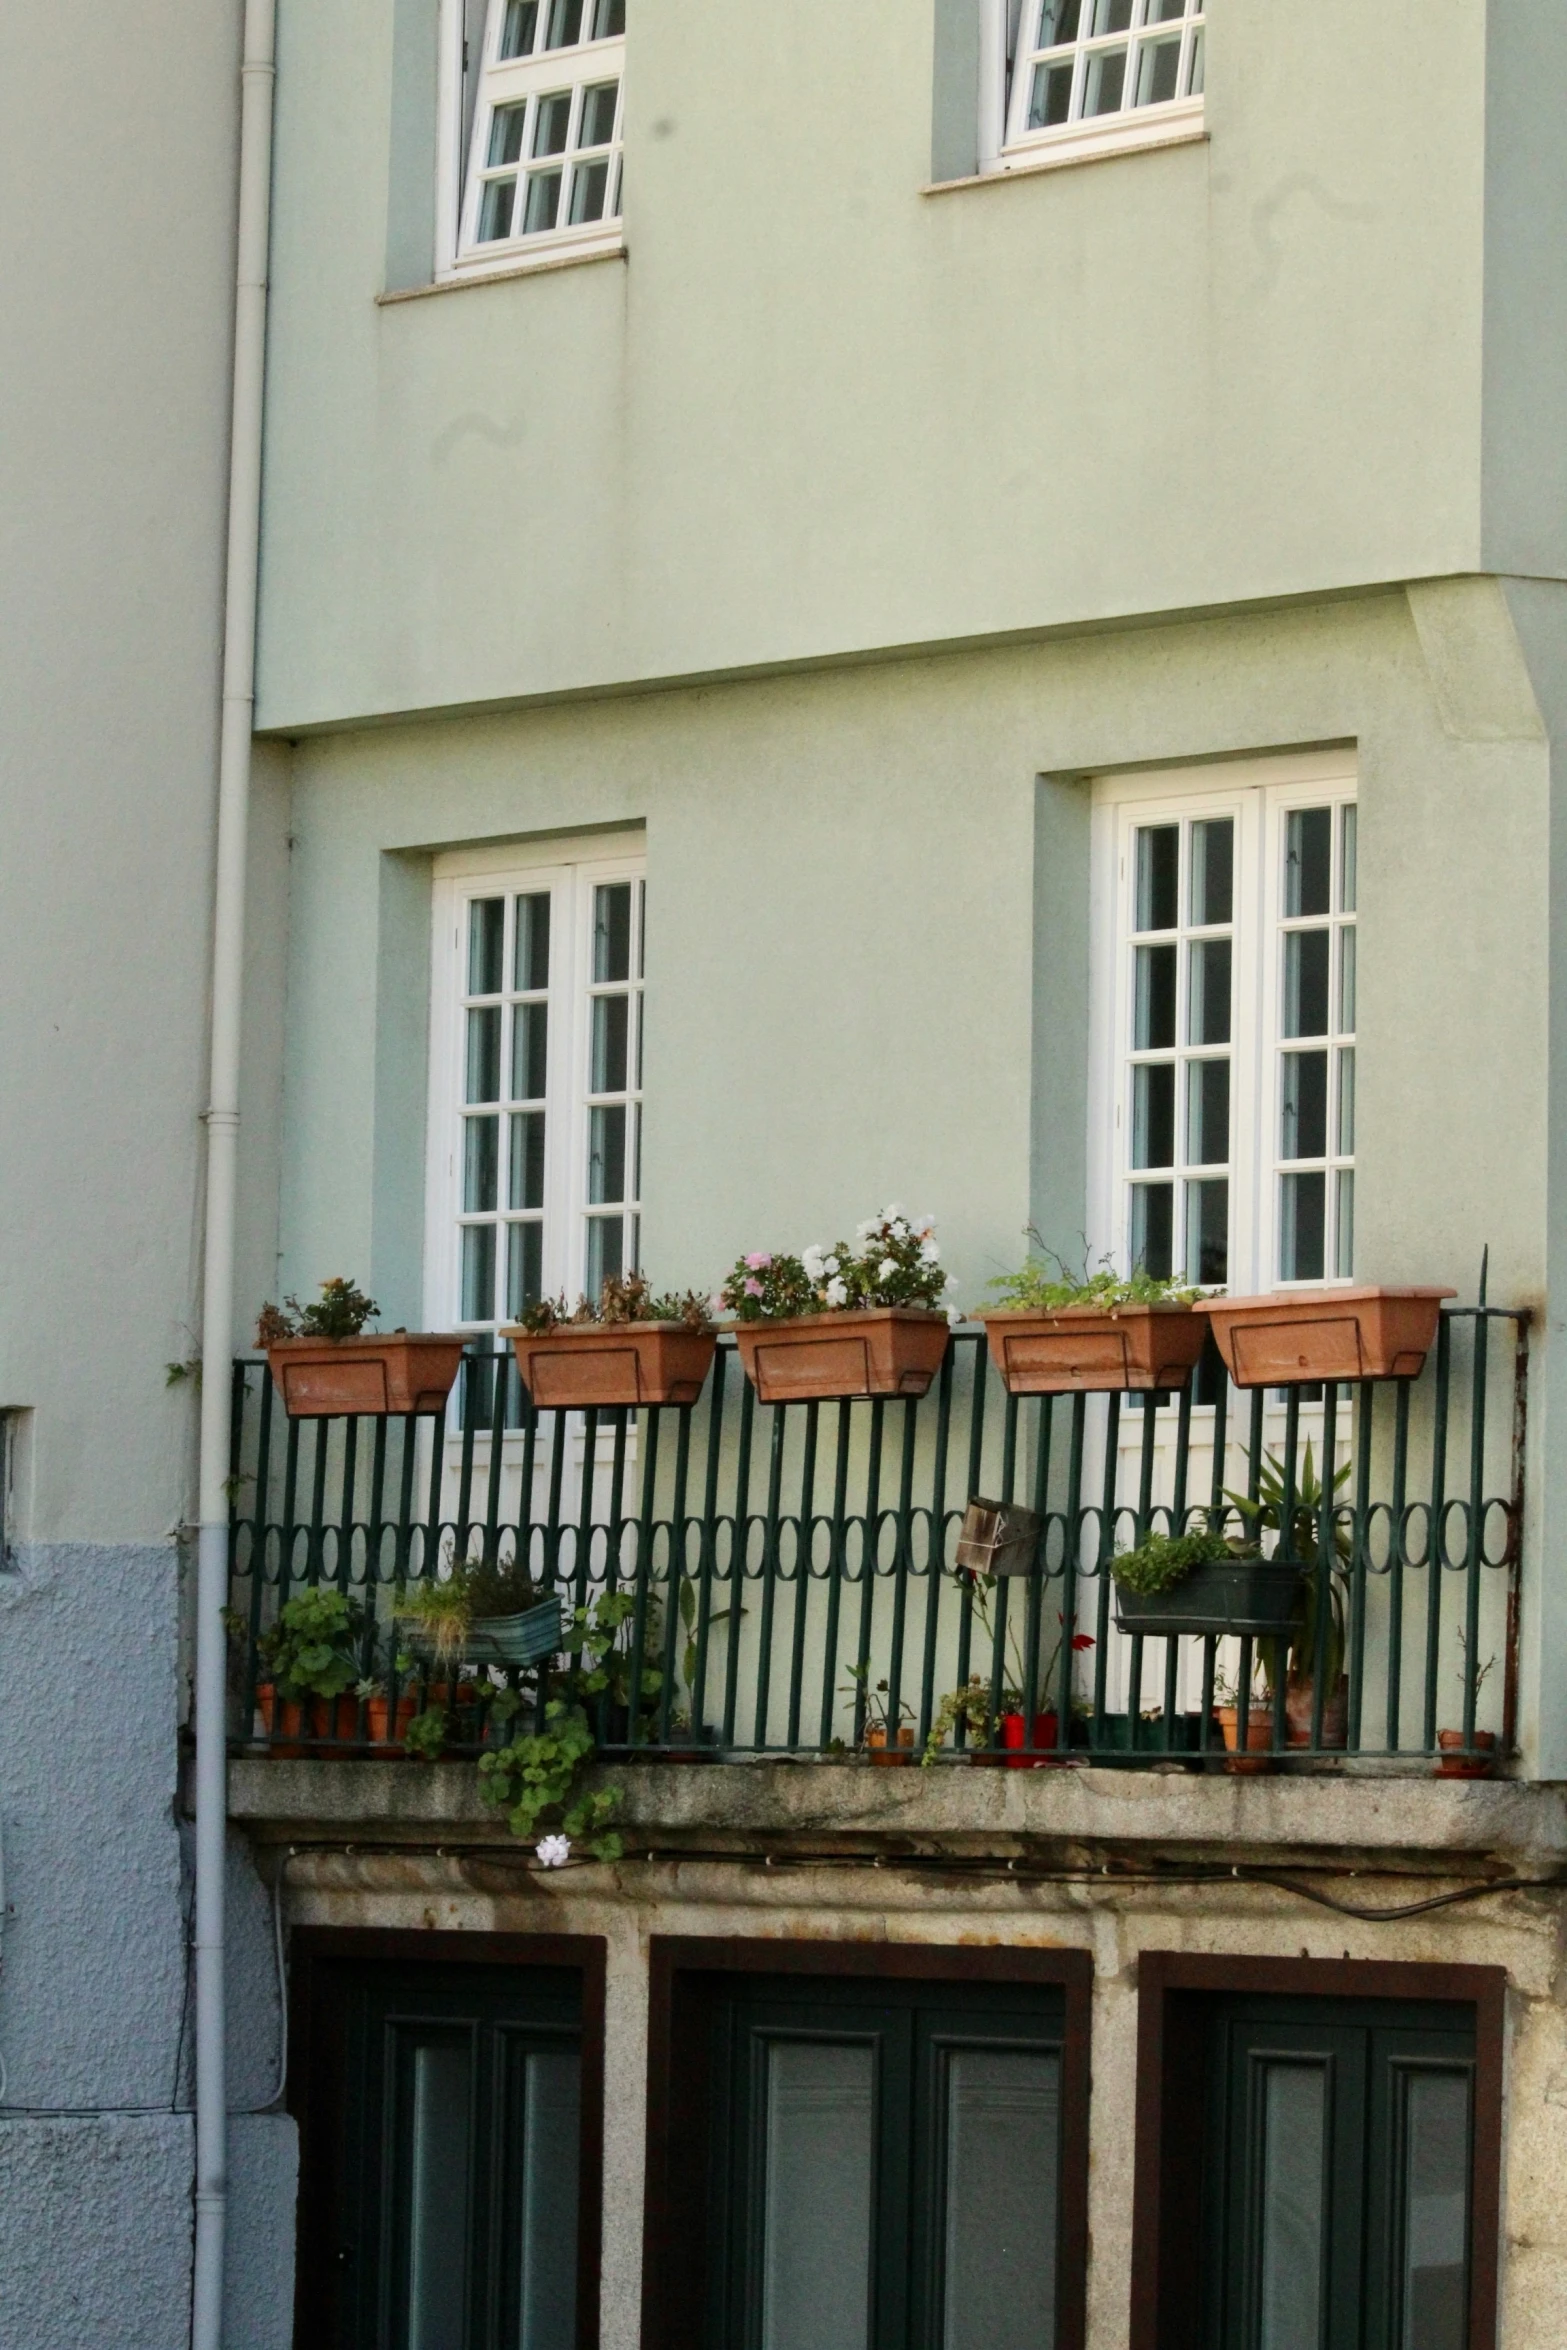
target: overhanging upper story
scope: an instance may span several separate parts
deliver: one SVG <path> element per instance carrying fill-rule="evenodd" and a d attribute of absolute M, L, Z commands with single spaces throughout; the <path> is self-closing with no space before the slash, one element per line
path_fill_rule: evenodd
<path fill-rule="evenodd" d="M 259 722 L 274 731 L 1056 629 L 1480 570 L 1567 574 L 1567 390 L 1550 364 L 1567 278 L 1554 220 L 1567 171 L 1552 100 L 1567 65 L 1567 16 L 1510 0 L 1189 1 L 1043 0 L 799 0 L 782 12 L 687 0 L 523 9 L 479 0 L 281 0 Z"/>

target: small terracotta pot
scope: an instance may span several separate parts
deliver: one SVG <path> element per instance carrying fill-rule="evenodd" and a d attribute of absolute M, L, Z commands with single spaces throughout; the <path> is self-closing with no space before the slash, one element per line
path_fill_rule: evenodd
<path fill-rule="evenodd" d="M 1235 1775 L 1255 1775 L 1269 1772 L 1274 1768 L 1271 1750 L 1273 1742 L 1273 1709 L 1270 1701 L 1263 1700 L 1251 1705 L 1247 1722 L 1247 1747 L 1244 1753 L 1238 1751 L 1239 1727 L 1239 1710 L 1234 1707 L 1219 1707 L 1215 1709 L 1226 1747 L 1225 1770 Z"/>
<path fill-rule="evenodd" d="M 889 1747 L 886 1725 L 872 1725 L 865 1731 L 865 1742 L 872 1764 L 887 1767 L 906 1765 L 911 1762 L 915 1733 L 912 1725 L 903 1726 L 898 1729 L 895 1747 Z"/>
<path fill-rule="evenodd" d="M 695 1404 L 707 1379 L 716 1346 L 716 1330 L 694 1330 L 682 1323 L 661 1321 L 614 1324 L 561 1324 L 548 1333 L 533 1335 L 511 1326 L 500 1333 L 511 1339 L 522 1380 L 536 1409 L 630 1408 Z"/>
<path fill-rule="evenodd" d="M 272 1682 L 257 1685 L 256 1699 L 271 1757 L 275 1759 L 297 1759 L 302 1756 L 303 1706 L 299 1702 L 280 1700 Z"/>
<path fill-rule="evenodd" d="M 1290 1676 L 1286 1686 L 1286 1743 L 1292 1749 L 1310 1748 L 1315 1689 L 1311 1679 Z M 1341 1676 L 1337 1686 L 1324 1698 L 1319 1751 L 1342 1750 L 1347 1745 L 1348 1676 Z"/>
<path fill-rule="evenodd" d="M 1025 1715 L 1020 1711 L 1005 1711 L 1000 1718 L 1001 1745 L 1006 1749 L 1005 1767 L 1016 1769 L 1063 1767 L 1068 1758 L 1056 1750 L 1059 1732 L 1059 1718 L 1056 1711 L 1051 1710 L 1033 1715 L 1032 1737 L 1025 1737 Z M 1023 1752 L 1026 1746 L 1036 1751 Z"/>
<path fill-rule="evenodd" d="M 1437 1775 L 1452 1778 L 1473 1779 L 1490 1777 L 1495 1765 L 1496 1733 L 1476 1729 L 1469 1744 L 1474 1751 L 1464 1753 L 1466 1743 L 1462 1729 L 1438 1731 L 1438 1743 L 1441 1753 Z"/>
<path fill-rule="evenodd" d="M 1240 1387 L 1418 1377 L 1437 1332 L 1441 1301 L 1456 1294 L 1446 1287 L 1347 1287 L 1276 1292 L 1251 1298 L 1214 1298 L 1200 1301 L 1193 1315 L 1210 1326 L 1231 1380 Z"/>
<path fill-rule="evenodd" d="M 400 1332 L 333 1340 L 296 1338 L 280 1341 L 268 1348 L 270 1370 L 290 1417 L 387 1416 L 443 1411 L 467 1343 L 460 1337 Z"/>
<path fill-rule="evenodd" d="M 945 1315 L 915 1308 L 845 1309 L 785 1319 L 736 1323 L 735 1336 L 745 1370 L 763 1404 L 885 1396 L 924 1396 L 945 1358 L 951 1332 Z"/>
<path fill-rule="evenodd" d="M 1177 1389 L 1184 1386 L 1204 1347 L 1208 1324 L 1186 1304 L 1103 1306 L 1073 1305 L 1050 1311 L 1007 1309 L 982 1315 L 991 1359 L 1010 1393 L 1023 1395 L 1088 1391 Z"/>
<path fill-rule="evenodd" d="M 401 1755 L 407 1728 L 418 1709 L 417 1695 L 411 1690 L 405 1690 L 398 1695 L 394 1721 L 390 1696 L 383 1694 L 371 1697 L 366 1702 L 368 1740 L 371 1750 L 383 1755 Z"/>
<path fill-rule="evenodd" d="M 359 1742 L 359 1702 L 353 1695 L 343 1695 L 333 1699 L 316 1698 L 309 1701 L 305 1710 L 307 1728 L 315 1749 L 319 1750 L 330 1740 L 334 1754 L 340 1746 L 356 1747 Z"/>

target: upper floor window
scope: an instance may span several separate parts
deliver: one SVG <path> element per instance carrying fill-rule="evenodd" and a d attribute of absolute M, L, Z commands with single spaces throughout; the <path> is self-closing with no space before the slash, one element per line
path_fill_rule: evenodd
<path fill-rule="evenodd" d="M 1205 0 L 1024 0 L 1012 42 L 1001 168 L 1045 160 L 1052 154 L 1090 153 L 1188 135 L 1200 129 L 1204 80 Z"/>
<path fill-rule="evenodd" d="M 626 0 L 488 0 L 459 219 L 456 260 L 459 269 L 612 251 L 620 244 Z"/>

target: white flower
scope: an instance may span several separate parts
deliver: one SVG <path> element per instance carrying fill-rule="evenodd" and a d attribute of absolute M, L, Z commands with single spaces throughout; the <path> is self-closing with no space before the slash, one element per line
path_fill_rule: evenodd
<path fill-rule="evenodd" d="M 944 1287 L 947 1292 L 952 1292 L 956 1290 L 958 1286 L 956 1279 L 954 1275 L 948 1274 L 945 1280 Z"/>
<path fill-rule="evenodd" d="M 829 1276 L 836 1276 L 840 1270 L 840 1259 L 835 1255 L 824 1259 L 824 1272 Z"/>
<path fill-rule="evenodd" d="M 905 1217 L 906 1212 L 901 1203 L 894 1203 L 889 1205 L 884 1212 L 884 1222 L 892 1223 Z"/>
<path fill-rule="evenodd" d="M 826 1304 L 830 1308 L 842 1308 L 847 1305 L 848 1291 L 846 1283 L 840 1278 L 835 1276 L 827 1282 L 825 1293 Z"/>
<path fill-rule="evenodd" d="M 552 1868 L 564 1866 L 570 1858 L 572 1844 L 566 1836 L 559 1834 L 549 1834 L 542 1838 L 536 1847 L 536 1856 L 543 1867 Z"/>
<path fill-rule="evenodd" d="M 899 1269 L 895 1260 L 888 1256 L 880 1265 L 877 1276 L 878 1281 L 884 1283 L 891 1280 L 897 1273 Z"/>
<path fill-rule="evenodd" d="M 894 1240 L 903 1240 L 909 1236 L 909 1227 L 905 1219 L 899 1218 L 892 1221 L 889 1228 L 889 1236 Z"/>
<path fill-rule="evenodd" d="M 963 1321 L 964 1316 L 961 1307 L 955 1304 L 949 1304 L 944 1310 L 950 1325 L 955 1326 Z"/>
<path fill-rule="evenodd" d="M 802 1263 L 807 1276 L 813 1283 L 818 1283 L 823 1279 L 825 1270 L 823 1248 L 818 1244 L 812 1244 L 802 1251 Z"/>
<path fill-rule="evenodd" d="M 934 1236 L 936 1228 L 936 1218 L 932 1215 L 928 1214 L 915 1220 L 915 1230 L 921 1238 L 930 1238 Z"/>
<path fill-rule="evenodd" d="M 860 1222 L 855 1228 L 855 1238 L 862 1244 L 881 1229 L 881 1219 L 871 1218 Z"/>
<path fill-rule="evenodd" d="M 927 1237 L 921 1242 L 920 1254 L 922 1262 L 928 1265 L 938 1264 L 940 1257 L 940 1249 L 938 1243 L 932 1238 Z"/>

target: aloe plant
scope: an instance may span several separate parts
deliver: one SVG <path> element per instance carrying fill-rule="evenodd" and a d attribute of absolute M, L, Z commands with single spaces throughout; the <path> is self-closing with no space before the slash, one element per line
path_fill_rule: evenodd
<path fill-rule="evenodd" d="M 1328 1694 L 1336 1689 L 1344 1671 L 1347 1647 L 1345 1585 L 1353 1550 L 1350 1531 L 1339 1523 L 1329 1502 L 1332 1531 L 1329 1558 L 1324 1562 L 1320 1546 L 1324 1493 L 1309 1437 L 1296 1481 L 1285 1556 L 1299 1562 L 1302 1572 L 1293 1628 L 1288 1640 L 1270 1639 L 1258 1642 L 1258 1652 L 1270 1690 L 1278 1686 L 1281 1669 L 1297 1684 L 1317 1679 L 1320 1576 L 1327 1573 L 1327 1620 L 1321 1631 L 1321 1680 Z M 1244 1515 L 1256 1536 L 1270 1530 L 1285 1538 L 1286 1465 L 1270 1451 L 1260 1465 L 1257 1499 L 1227 1488 L 1225 1497 Z M 1337 1493 L 1351 1475 L 1348 1461 L 1333 1473 L 1333 1493 Z"/>

